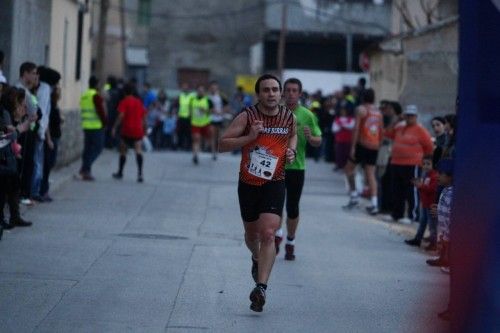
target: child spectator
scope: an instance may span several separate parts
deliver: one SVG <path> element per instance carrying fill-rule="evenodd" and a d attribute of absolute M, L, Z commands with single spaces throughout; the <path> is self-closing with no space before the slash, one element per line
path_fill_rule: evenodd
<path fill-rule="evenodd" d="M 176 132 L 176 128 L 177 118 L 175 114 L 174 115 L 172 111 L 168 111 L 167 115 L 166 116 L 163 121 L 163 127 L 162 129 L 164 137 L 164 147 L 168 149 L 175 150 L 176 148 L 176 138 L 175 136 Z"/>
<path fill-rule="evenodd" d="M 437 235 L 437 227 L 436 218 L 430 214 L 431 207 L 435 202 L 437 193 L 438 173 L 437 171 L 433 169 L 432 156 L 424 156 L 422 168 L 423 170 L 422 177 L 414 180 L 413 183 L 419 191 L 420 201 L 420 218 L 419 222 L 420 224 L 417 232 L 414 238 L 410 240 L 405 240 L 405 243 L 412 246 L 420 246 L 422 240 L 427 226 L 429 225 L 430 236 L 429 238 L 430 242 L 426 250 L 433 251 L 436 249 Z"/>
<path fill-rule="evenodd" d="M 439 177 L 439 184 L 444 187 L 439 198 L 438 204 L 433 206 L 431 213 L 437 217 L 438 221 L 439 239 L 441 247 L 439 257 L 434 259 L 430 259 L 425 262 L 431 266 L 440 266 L 447 267 L 449 266 L 448 253 L 449 245 L 451 206 L 453 191 L 453 160 L 449 159 L 442 159 L 438 165 Z"/>

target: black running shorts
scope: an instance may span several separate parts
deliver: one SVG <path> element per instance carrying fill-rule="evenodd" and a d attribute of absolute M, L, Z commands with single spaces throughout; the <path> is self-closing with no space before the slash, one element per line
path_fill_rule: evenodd
<path fill-rule="evenodd" d="M 122 141 L 126 146 L 130 148 L 134 148 L 135 147 L 135 143 L 142 140 L 141 138 L 134 138 L 123 136 L 121 136 Z"/>
<path fill-rule="evenodd" d="M 378 153 L 378 150 L 375 150 L 367 148 L 359 144 L 356 144 L 355 158 L 355 162 L 350 159 L 353 163 L 360 164 L 363 166 L 367 165 L 374 166 L 376 165 Z"/>
<path fill-rule="evenodd" d="M 299 203 L 304 183 L 305 170 L 285 170 L 286 199 L 286 205 L 287 217 L 293 219 L 297 218 L 299 215 Z"/>
<path fill-rule="evenodd" d="M 260 214 L 265 213 L 270 213 L 275 214 L 281 217 L 284 204 L 285 194 L 285 183 L 282 179 L 281 181 L 271 181 L 260 186 L 250 185 L 240 181 L 238 185 L 238 193 L 241 216 L 244 222 L 253 222 L 258 220 Z"/>

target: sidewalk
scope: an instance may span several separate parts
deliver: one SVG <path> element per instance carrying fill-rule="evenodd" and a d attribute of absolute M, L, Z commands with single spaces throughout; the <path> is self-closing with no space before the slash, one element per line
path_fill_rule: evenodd
<path fill-rule="evenodd" d="M 277 258 L 269 284 L 268 299 L 262 314 L 250 311 L 248 296 L 253 284 L 250 272 L 250 255 L 244 244 L 236 192 L 239 157 L 224 153 L 215 163 L 208 155 L 202 155 L 199 166 L 192 166 L 190 153 L 153 153 L 145 155 L 145 183 L 137 184 L 135 177 L 135 159 L 129 153 L 124 179 L 118 182 L 110 177 L 117 165 L 117 155 L 105 151 L 94 167 L 95 182 L 74 181 L 71 176 L 78 170 L 79 163 L 54 172 L 54 202 L 27 208 L 25 216 L 35 222 L 32 228 L 16 228 L 6 233 L 0 244 L 0 309 L 0 332 L 7 332 L 266 332 L 418 332 L 439 331 L 445 328 L 435 315 L 447 305 L 448 276 L 425 264 L 426 254 L 403 243 L 406 226 L 389 225 L 358 211 L 348 213 L 340 209 L 346 199 L 342 176 L 332 173 L 330 164 L 309 162 L 301 205 L 301 218 L 296 243 L 297 261 L 284 261 L 282 252 Z"/>

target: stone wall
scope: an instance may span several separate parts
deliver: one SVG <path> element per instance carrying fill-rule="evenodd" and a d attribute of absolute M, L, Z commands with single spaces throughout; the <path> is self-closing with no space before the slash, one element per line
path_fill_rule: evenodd
<path fill-rule="evenodd" d="M 405 69 L 403 84 L 399 97 L 401 104 L 416 104 L 421 112 L 420 121 L 427 126 L 433 116 L 455 112 L 455 102 L 458 91 L 458 26 L 456 22 L 414 37 L 403 39 L 403 46 L 405 57 Z"/>
<path fill-rule="evenodd" d="M 57 166 L 59 167 L 64 166 L 80 158 L 83 147 L 83 133 L 81 127 L 80 114 L 79 110 L 64 110 L 62 113 L 64 120 L 62 127 L 62 135 L 59 148 Z"/>
<path fill-rule="evenodd" d="M 148 71 L 149 79 L 155 87 L 177 88 L 177 69 L 182 68 L 205 69 L 210 71 L 211 79 L 217 79 L 224 90 L 234 89 L 234 79 L 236 74 L 245 74 L 250 72 L 250 46 L 262 40 L 264 28 L 263 0 L 250 2 L 243 0 L 236 0 L 230 1 L 218 0 L 201 2 L 192 0 L 177 2 L 174 7 L 170 1 L 153 0 L 153 13 L 162 14 L 152 17 L 149 40 L 151 41 L 149 46 L 150 66 Z"/>
<path fill-rule="evenodd" d="M 399 50 L 397 46 L 391 51 L 382 51 L 374 52 L 371 57 L 370 81 L 377 94 L 378 100 L 383 99 L 398 100 L 402 105 L 413 104 L 418 106 L 420 115 L 419 119 L 426 127 L 430 126 L 431 117 L 455 112 L 455 101 L 458 89 L 458 21 L 453 19 L 439 26 L 425 30 L 398 39 L 394 38 L 393 45 L 400 45 Z"/>
<path fill-rule="evenodd" d="M 48 65 L 50 38 L 51 0 L 26 0 L 22 1 L 6 0 L 0 1 L 0 20 L 2 27 L 0 30 L 0 47 L 5 53 L 7 58 L 6 65 L 4 72 L 10 83 L 15 83 L 19 76 L 19 68 L 22 63 L 26 61 L 30 61 L 40 65 Z"/>

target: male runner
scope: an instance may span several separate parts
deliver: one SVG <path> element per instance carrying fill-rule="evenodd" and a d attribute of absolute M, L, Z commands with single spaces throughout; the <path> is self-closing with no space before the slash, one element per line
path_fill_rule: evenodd
<path fill-rule="evenodd" d="M 279 105 L 281 94 L 281 82 L 274 76 L 266 73 L 258 79 L 254 87 L 259 101 L 256 105 L 245 109 L 236 117 L 222 136 L 219 145 L 219 151 L 224 152 L 242 148 L 242 156 L 240 168 L 238 191 L 240 210 L 245 230 L 245 242 L 252 254 L 252 276 L 256 284 L 250 295 L 251 304 L 250 308 L 254 311 L 261 312 L 266 298 L 267 283 L 271 272 L 276 255 L 274 241 L 274 234 L 279 225 L 284 204 L 285 190 L 285 162 L 291 163 L 295 159 L 297 139 L 296 130 L 296 121 L 293 113 L 283 106 Z"/>
<path fill-rule="evenodd" d="M 361 164 L 364 169 L 366 178 L 369 186 L 371 199 L 371 206 L 367 207 L 368 213 L 375 216 L 378 212 L 377 181 L 375 175 L 375 171 L 378 152 L 383 138 L 382 132 L 383 130 L 383 117 L 379 109 L 374 105 L 375 97 L 374 89 L 365 89 L 362 104 L 356 108 L 356 114 L 355 127 L 353 133 L 352 146 L 348 162 L 345 167 L 345 173 L 349 185 L 350 195 L 350 202 L 343 208 L 350 209 L 358 205 L 358 195 L 355 188 L 355 169 L 357 164 Z"/>
<path fill-rule="evenodd" d="M 198 157 L 202 144 L 202 137 L 206 142 L 209 146 L 210 144 L 213 156 L 215 148 L 212 144 L 211 115 L 213 108 L 213 104 L 209 97 L 205 94 L 205 87 L 202 85 L 198 85 L 196 94 L 190 100 L 191 129 L 192 141 L 193 162 L 196 166 L 199 162 Z"/>
<path fill-rule="evenodd" d="M 318 147 L 321 145 L 322 135 L 316 116 L 310 110 L 298 104 L 302 93 L 302 85 L 301 81 L 295 78 L 290 78 L 284 82 L 284 97 L 287 108 L 293 112 L 297 121 L 297 154 L 294 162 L 286 165 L 285 170 L 286 200 L 286 204 L 287 218 L 286 222 L 287 228 L 287 241 L 285 247 L 285 260 L 295 260 L 294 250 L 295 240 L 295 235 L 299 220 L 299 203 L 304 182 L 305 168 L 305 151 L 307 142 L 314 147 Z M 275 237 L 276 253 L 278 254 L 283 235 L 281 225 L 277 231 Z"/>

